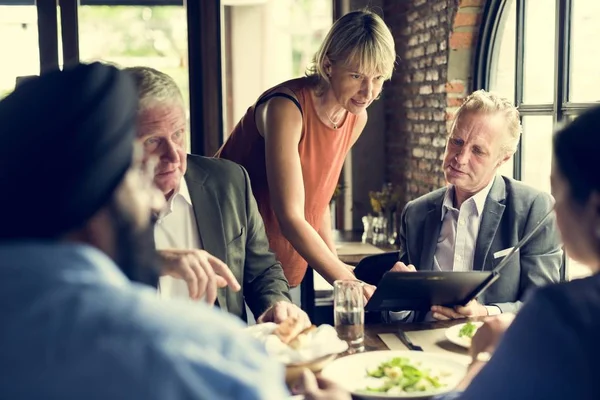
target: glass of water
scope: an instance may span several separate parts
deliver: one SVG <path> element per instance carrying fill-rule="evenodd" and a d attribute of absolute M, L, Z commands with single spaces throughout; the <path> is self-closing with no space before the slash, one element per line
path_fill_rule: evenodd
<path fill-rule="evenodd" d="M 335 280 L 334 285 L 334 324 L 339 338 L 347 342 L 349 347 L 349 352 L 364 351 L 364 301 L 363 288 L 364 284 L 360 281 L 354 280 Z"/>

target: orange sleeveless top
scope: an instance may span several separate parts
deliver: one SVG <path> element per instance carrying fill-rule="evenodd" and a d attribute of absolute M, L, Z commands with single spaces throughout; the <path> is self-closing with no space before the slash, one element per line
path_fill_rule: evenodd
<path fill-rule="evenodd" d="M 231 160 L 245 167 L 248 172 L 255 197 L 265 225 L 270 247 L 282 265 L 284 273 L 292 288 L 300 284 L 307 270 L 307 263 L 295 250 L 291 244 L 283 235 L 271 205 L 266 173 L 265 146 L 264 138 L 259 134 L 255 121 L 255 108 L 264 99 L 283 88 L 291 90 L 295 95 L 301 108 L 303 125 L 298 150 L 301 162 L 305 194 L 305 219 L 315 230 L 319 230 L 325 212 L 335 191 L 346 155 L 350 148 L 357 117 L 349 112 L 338 129 L 329 128 L 317 116 L 311 96 L 307 78 L 297 78 L 283 83 L 268 90 L 260 96 L 257 102 L 251 106 L 233 130 L 230 136 L 215 156 Z"/>

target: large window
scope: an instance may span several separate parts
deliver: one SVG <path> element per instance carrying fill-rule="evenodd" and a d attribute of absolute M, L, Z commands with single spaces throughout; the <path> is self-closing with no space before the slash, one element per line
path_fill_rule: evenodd
<path fill-rule="evenodd" d="M 600 58 L 597 39 L 600 34 L 600 3 L 596 0 L 490 0 L 486 8 L 486 16 L 482 29 L 482 44 L 476 76 L 476 85 L 498 92 L 514 100 L 522 116 L 523 134 L 512 164 L 502 172 L 541 190 L 550 191 L 549 181 L 552 153 L 552 134 L 560 125 L 576 116 L 600 99 Z M 588 270 L 567 258 L 568 269 L 570 277 L 586 275 Z"/>
<path fill-rule="evenodd" d="M 83 62 L 99 61 L 112 63 L 120 67 L 145 66 L 155 68 L 171 76 L 182 91 L 186 109 L 189 110 L 189 85 L 187 61 L 187 33 L 186 12 L 184 6 L 109 6 L 105 5 L 93 6 L 79 6 L 79 41 L 80 57 Z M 187 142 L 189 151 L 189 135 Z"/>
<path fill-rule="evenodd" d="M 34 75 L 39 74 L 40 70 L 38 43 L 37 11 L 35 5 L 20 5 L 14 6 L 4 5 L 0 5 L 0 50 L 0 99 L 6 96 L 14 89 L 17 77 L 21 76 Z"/>

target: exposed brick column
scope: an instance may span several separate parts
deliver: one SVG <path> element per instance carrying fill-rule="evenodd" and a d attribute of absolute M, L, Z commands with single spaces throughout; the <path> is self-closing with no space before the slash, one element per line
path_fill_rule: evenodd
<path fill-rule="evenodd" d="M 478 31 L 481 20 L 481 16 L 484 0 L 461 0 L 460 4 L 454 19 L 453 26 L 449 39 L 448 82 L 446 86 L 447 98 L 447 110 L 448 125 L 450 125 L 453 115 L 469 93 L 473 90 L 472 78 L 473 66 L 473 57 L 477 43 Z"/>
<path fill-rule="evenodd" d="M 475 45 L 483 0 L 459 0 L 436 0 L 386 0 L 384 4 L 384 16 L 395 38 L 399 59 L 397 68 L 391 82 L 385 86 L 387 161 L 387 179 L 402 188 L 402 207 L 406 202 L 440 187 L 445 184 L 441 167 L 447 129 L 446 125 L 455 110 L 470 90 L 471 83 L 473 46 Z"/>

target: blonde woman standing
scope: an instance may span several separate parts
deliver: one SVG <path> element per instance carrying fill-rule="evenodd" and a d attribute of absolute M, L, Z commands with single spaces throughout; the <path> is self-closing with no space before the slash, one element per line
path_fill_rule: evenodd
<path fill-rule="evenodd" d="M 337 279 L 355 279 L 350 267 L 339 260 L 334 245 L 328 205 L 337 184 L 345 157 L 362 132 L 367 122 L 367 109 L 380 95 L 384 81 L 390 79 L 396 58 L 394 43 L 390 30 L 379 16 L 369 11 L 355 11 L 345 15 L 335 22 L 316 54 L 306 76 L 279 84 L 263 93 L 240 121 L 216 156 L 237 162 L 248 170 L 259 209 L 264 221 L 271 249 L 276 253 L 291 287 L 299 286 L 305 274 L 308 263 L 330 283 Z"/>

